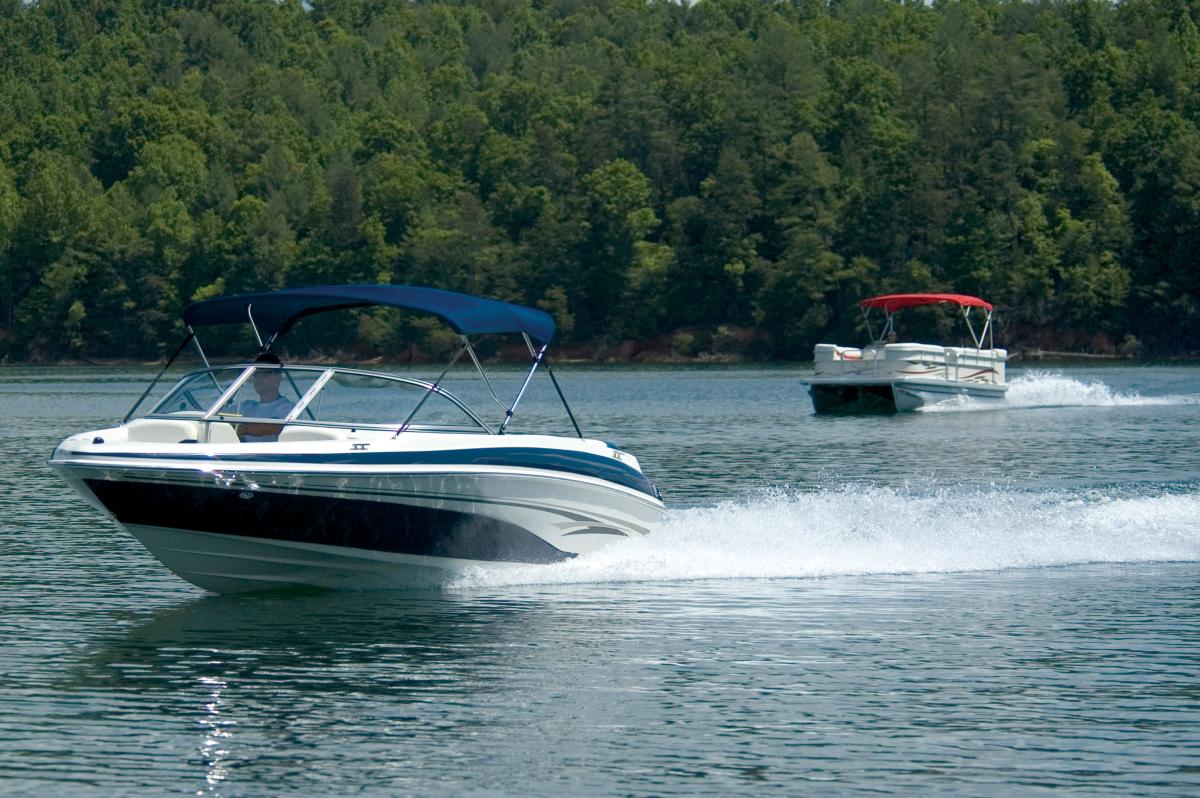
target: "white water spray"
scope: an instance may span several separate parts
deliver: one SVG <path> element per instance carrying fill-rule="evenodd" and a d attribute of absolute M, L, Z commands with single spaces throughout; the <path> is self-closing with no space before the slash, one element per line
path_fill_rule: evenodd
<path fill-rule="evenodd" d="M 1081 380 L 1065 376 L 1059 372 L 1034 371 L 1020 376 L 1011 381 L 1005 400 L 999 404 L 959 398 L 922 408 L 922 412 L 930 413 L 945 412 L 1058 407 L 1111 407 L 1193 405 L 1200 404 L 1200 395 L 1166 395 L 1145 397 L 1134 391 L 1126 392 L 1116 391 L 1099 380 Z"/>
<path fill-rule="evenodd" d="M 616 544 L 600 552 L 557 565 L 477 570 L 458 579 L 451 587 L 477 587 L 516 584 L 686 580 L 716 578 L 765 578 L 868 574 L 955 572 L 1092 563 L 1200 561 L 1200 493 L 1163 493 L 1153 496 L 1116 498 L 1095 492 L 1025 492 L 1003 489 L 951 488 L 922 493 L 883 487 L 849 486 L 810 493 L 769 493 L 749 500 L 724 502 L 714 507 L 671 511 L 664 526 L 645 538 Z"/>

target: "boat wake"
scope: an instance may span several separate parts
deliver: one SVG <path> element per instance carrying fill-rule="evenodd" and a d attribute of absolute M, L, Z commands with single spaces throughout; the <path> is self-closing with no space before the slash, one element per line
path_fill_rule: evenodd
<path fill-rule="evenodd" d="M 764 578 L 979 571 L 1078 564 L 1200 561 L 1200 492 L 1163 492 L 1141 496 L 1115 496 L 1097 492 L 1025 492 L 1008 489 L 949 488 L 924 492 L 884 487 L 849 486 L 810 493 L 771 492 L 710 507 L 670 511 L 666 524 L 653 534 L 557 565 L 475 570 L 463 574 L 447 587 L 468 589 L 503 585 L 685 580 L 723 578 Z"/>
<path fill-rule="evenodd" d="M 1175 395 L 1143 396 L 1135 391 L 1127 392 L 1116 391 L 1099 380 L 1081 380 L 1065 376 L 1057 372 L 1035 372 L 1016 377 L 1011 382 L 1003 403 L 984 403 L 965 398 L 953 400 L 921 408 L 921 412 L 928 413 L 1008 409 L 1064 407 L 1111 407 L 1189 405 L 1200 404 L 1200 395 Z"/>

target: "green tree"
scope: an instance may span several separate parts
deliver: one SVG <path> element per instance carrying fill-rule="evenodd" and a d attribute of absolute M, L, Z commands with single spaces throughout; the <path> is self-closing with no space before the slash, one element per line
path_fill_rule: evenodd
<path fill-rule="evenodd" d="M 637 246 L 660 223 L 649 203 L 652 191 L 649 182 L 632 163 L 619 159 L 604 164 L 583 178 L 588 194 L 588 230 L 580 255 L 579 283 L 575 286 L 575 296 L 584 301 L 572 308 L 577 330 L 587 335 L 602 334 L 622 312 L 621 301 L 629 288 L 629 275 L 638 254 Z"/>

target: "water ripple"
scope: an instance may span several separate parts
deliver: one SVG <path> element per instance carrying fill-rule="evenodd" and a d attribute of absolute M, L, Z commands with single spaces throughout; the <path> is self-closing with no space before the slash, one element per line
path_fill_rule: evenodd
<path fill-rule="evenodd" d="M 123 414 L 139 374 L 7 372 L 0 382 L 1 442 L 8 457 L 0 489 L 0 793 L 16 795 L 196 794 L 531 795 L 926 794 L 996 796 L 1052 791 L 1092 795 L 1191 796 L 1200 775 L 1200 469 L 1195 453 L 1196 405 L 1119 403 L 1085 412 L 1065 407 L 907 418 L 825 420 L 809 415 L 796 375 L 786 370 L 568 373 L 581 418 L 620 419 L 588 430 L 629 446 L 667 490 L 672 513 L 662 533 L 589 559 L 503 578 L 482 571 L 443 591 L 216 597 L 184 584 L 53 478 L 43 460 L 66 432 L 99 426 Z M 1147 369 L 1068 375 L 1081 382 L 1100 379 L 1117 398 L 1200 394 L 1197 370 Z"/>

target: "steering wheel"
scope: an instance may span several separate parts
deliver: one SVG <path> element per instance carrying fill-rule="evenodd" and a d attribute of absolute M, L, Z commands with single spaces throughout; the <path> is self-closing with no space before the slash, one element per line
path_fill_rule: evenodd
<path fill-rule="evenodd" d="M 200 411 L 204 409 L 189 389 L 181 392 L 180 398 L 182 400 L 179 404 L 177 411 L 182 411 L 193 410 Z"/>

